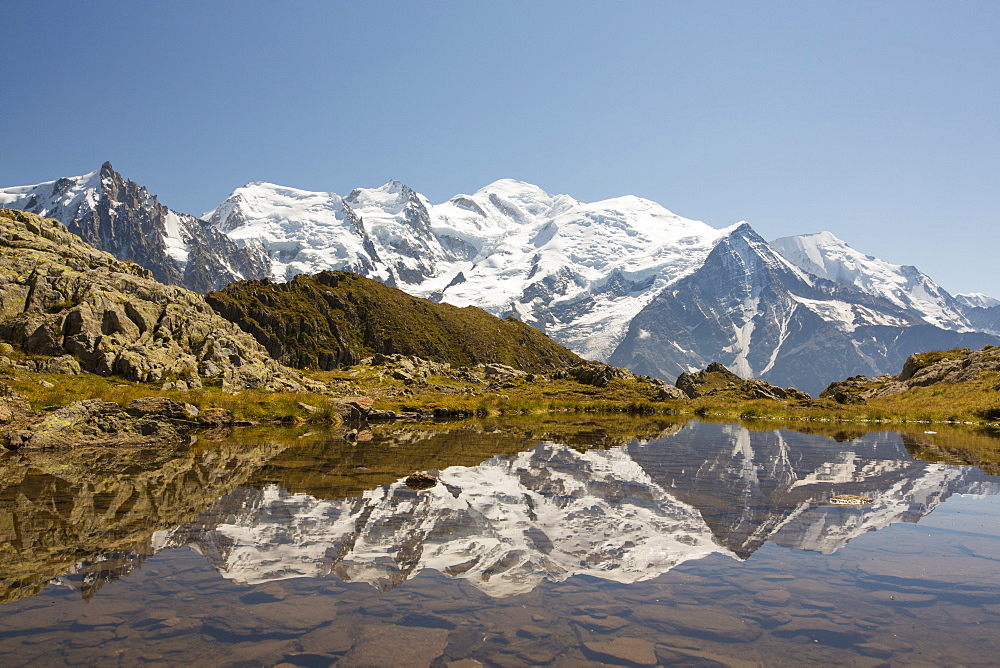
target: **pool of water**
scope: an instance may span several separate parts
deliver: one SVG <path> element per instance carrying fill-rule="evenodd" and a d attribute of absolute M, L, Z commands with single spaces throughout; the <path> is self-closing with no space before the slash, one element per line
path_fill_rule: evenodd
<path fill-rule="evenodd" d="M 983 433 L 948 431 L 802 433 L 787 429 L 693 422 L 552 419 L 381 427 L 350 443 L 339 432 L 262 431 L 162 448 L 6 454 L 0 466 L 0 665 L 480 666 L 561 665 L 995 665 L 1000 614 L 1000 478 L 993 475 L 1000 441 Z M 402 480 L 413 470 L 427 470 L 440 481 L 428 490 L 413 490 Z M 859 505 L 836 505 L 830 499 L 846 493 L 871 500 Z"/>

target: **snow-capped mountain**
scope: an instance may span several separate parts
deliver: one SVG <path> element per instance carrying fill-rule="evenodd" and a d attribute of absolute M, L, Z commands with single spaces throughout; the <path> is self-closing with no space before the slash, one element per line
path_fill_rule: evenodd
<path fill-rule="evenodd" d="M 954 493 L 998 494 L 1000 483 L 973 467 L 933 464 L 910 458 L 898 434 L 872 434 L 848 443 L 783 431 L 753 432 L 737 425 L 691 424 L 677 433 L 623 447 L 583 452 L 550 441 L 510 458 L 496 457 L 473 467 L 452 466 L 439 472 L 440 485 L 418 493 L 399 481 L 344 499 L 327 500 L 269 485 L 261 489 L 240 489 L 208 508 L 197 522 L 152 537 L 156 550 L 190 543 L 227 578 L 249 585 L 284 578 L 335 575 L 345 580 L 367 582 L 385 591 L 428 568 L 469 582 L 493 597 L 528 592 L 543 581 L 560 581 L 579 573 L 624 583 L 647 580 L 688 561 L 716 553 L 745 559 L 767 541 L 799 549 L 832 554 L 858 535 L 902 521 L 916 522 Z M 844 492 L 872 497 L 869 506 L 829 506 L 828 498 Z"/>
<path fill-rule="evenodd" d="M 956 295 L 956 299 L 965 306 L 965 315 L 969 322 L 978 330 L 1000 335 L 1000 300 L 978 293 Z"/>
<path fill-rule="evenodd" d="M 785 237 L 771 241 L 770 245 L 787 259 L 808 273 L 839 283 L 849 285 L 869 294 L 885 297 L 898 307 L 918 312 L 927 323 L 943 328 L 956 331 L 970 331 L 974 330 L 963 312 L 963 301 L 956 299 L 915 267 L 896 265 L 859 252 L 829 232 Z"/>
<path fill-rule="evenodd" d="M 461 306 L 475 305 L 499 315 L 515 315 L 585 356 L 606 359 L 624 334 L 629 319 L 642 309 L 659 289 L 696 268 L 723 233 L 705 224 L 676 216 L 656 203 L 632 196 L 586 204 L 565 195 L 550 195 L 534 185 L 502 179 L 470 195 L 459 195 L 437 206 L 396 180 L 376 189 L 356 189 L 345 198 L 331 193 L 311 193 L 257 182 L 236 190 L 223 204 L 203 217 L 241 244 L 263 244 L 272 260 L 272 279 L 286 280 L 296 273 L 335 269 L 355 271 L 415 294 Z"/>
<path fill-rule="evenodd" d="M 963 305 L 915 268 L 897 266 L 859 253 L 829 233 L 781 239 L 769 245 L 744 222 L 722 230 L 677 216 L 654 202 L 631 196 L 587 204 L 519 181 L 500 180 L 470 195 L 460 195 L 438 205 L 395 181 L 375 189 L 357 189 L 343 199 L 334 194 L 296 191 L 266 184 L 246 185 L 205 217 L 237 242 L 263 244 L 272 259 L 272 277 L 282 281 L 299 272 L 332 268 L 353 270 L 418 295 L 459 305 L 477 305 L 499 315 L 515 315 L 585 357 L 600 359 L 669 380 L 718 360 L 744 377 L 756 376 L 816 394 L 833 380 L 857 374 L 896 372 L 909 354 L 931 348 L 981 345 L 998 342 L 995 335 L 978 334 Z"/>
<path fill-rule="evenodd" d="M 0 189 L 0 206 L 20 209 L 59 220 L 88 243 L 121 259 L 133 261 L 151 270 L 155 278 L 164 283 L 184 286 L 197 292 L 206 292 L 220 288 L 236 280 L 265 276 L 266 258 L 260 249 L 251 246 L 242 248 L 208 224 L 190 215 L 176 212 L 164 206 L 145 188 L 120 176 L 107 161 L 99 170 L 77 177 L 64 178 L 41 184 Z"/>
<path fill-rule="evenodd" d="M 631 321 L 626 335 L 609 359 L 610 363 L 666 379 L 705 367 L 706 360 L 717 361 L 744 377 L 761 377 L 777 385 L 792 386 L 816 395 L 833 379 L 898 371 L 909 354 L 919 351 L 962 346 L 977 347 L 993 342 L 996 338 L 975 332 L 958 333 L 925 323 L 920 312 L 882 297 L 805 272 L 780 255 L 745 223 L 729 229 L 698 269 L 662 290 Z"/>
<path fill-rule="evenodd" d="M 956 299 L 965 306 L 973 308 L 991 308 L 1000 306 L 1000 300 L 986 295 L 982 293 L 971 293 L 963 294 L 961 293 L 954 296 Z"/>
<path fill-rule="evenodd" d="M 854 374 L 896 373 L 907 356 L 920 350 L 1000 344 L 1000 306 L 979 295 L 957 300 L 914 268 L 894 265 L 857 252 L 829 233 L 782 238 L 768 245 L 744 222 L 722 230 L 676 215 L 654 202 L 630 195 L 588 204 L 517 180 L 502 179 L 472 193 L 437 204 L 395 180 L 377 188 L 359 188 L 344 196 L 257 182 L 238 189 L 200 220 L 165 208 L 142 187 L 121 178 L 107 164 L 97 173 L 43 184 L 0 190 L 0 204 L 55 216 L 94 245 L 151 268 L 159 279 L 206 292 L 238 278 L 269 277 L 277 281 L 329 269 L 354 271 L 416 295 L 461 306 L 476 305 L 500 316 L 516 316 L 584 357 L 606 361 L 669 380 L 718 360 L 738 373 L 816 393 L 832 382 Z"/>

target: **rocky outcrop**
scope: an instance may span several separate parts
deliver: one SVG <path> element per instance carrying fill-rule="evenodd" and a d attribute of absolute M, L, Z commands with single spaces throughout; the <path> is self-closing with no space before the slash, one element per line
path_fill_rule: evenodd
<path fill-rule="evenodd" d="M 635 380 L 639 377 L 631 371 L 598 362 L 588 362 L 565 370 L 565 375 L 574 379 L 581 383 L 598 387 L 606 387 L 613 379 L 630 380 Z"/>
<path fill-rule="evenodd" d="M 821 398 L 830 399 L 840 404 L 863 404 L 872 394 L 870 390 L 872 381 L 863 375 L 857 375 L 841 381 L 830 384 L 820 395 Z M 885 383 L 895 381 L 894 377 L 888 374 L 882 374 L 873 381 Z"/>
<path fill-rule="evenodd" d="M 4 383 L 0 382 L 0 426 L 5 426 L 15 424 L 23 423 L 30 419 L 34 414 L 26 397 L 15 391 Z"/>
<path fill-rule="evenodd" d="M 207 296 L 208 304 L 257 339 L 277 361 L 299 368 L 331 369 L 357 364 L 361 359 L 377 354 L 401 354 L 453 365 L 502 364 L 526 371 L 547 371 L 578 362 L 580 358 L 540 332 L 514 318 L 500 319 L 474 307 L 460 308 L 415 297 L 354 273 L 325 271 L 314 275 L 299 275 L 283 285 L 266 281 L 242 281 Z"/>
<path fill-rule="evenodd" d="M 811 399 L 810 395 L 792 388 L 780 388 L 760 379 L 744 380 L 730 371 L 723 365 L 714 361 L 702 371 L 691 373 L 681 373 L 675 384 L 690 399 L 705 396 L 724 396 L 731 398 L 748 400 L 763 399 L 782 401 L 792 400 L 803 401 Z"/>
<path fill-rule="evenodd" d="M 841 403 L 864 403 L 867 399 L 897 395 L 917 387 L 925 387 L 941 384 L 953 384 L 974 381 L 984 373 L 1000 371 L 1000 347 L 988 345 L 980 350 L 957 349 L 916 353 L 907 358 L 899 375 L 895 376 L 884 374 L 870 379 L 861 375 L 830 384 L 821 394 L 821 398 L 829 398 Z"/>
<path fill-rule="evenodd" d="M 309 383 L 297 373 L 281 366 L 252 338 L 215 313 L 200 295 L 155 281 L 147 270 L 88 246 L 58 222 L 16 210 L 0 209 L 0 338 L 31 355 L 75 358 L 83 370 L 143 382 L 181 380 L 194 389 L 207 383 L 233 389 L 251 388 L 299 390 Z M 64 360 L 57 364 L 76 371 L 73 363 Z"/>
<path fill-rule="evenodd" d="M 560 371 L 552 375 L 556 378 L 571 378 L 582 384 L 602 388 L 607 387 L 613 380 L 634 381 L 655 386 L 658 390 L 658 400 L 675 399 L 687 399 L 686 395 L 677 388 L 660 379 L 647 376 L 640 376 L 629 370 L 599 362 L 589 361 Z"/>
<path fill-rule="evenodd" d="M 78 401 L 50 412 L 43 419 L 27 428 L 9 434 L 4 444 L 8 449 L 77 447 L 91 445 L 113 446 L 118 445 L 137 445 L 181 441 L 186 434 L 202 425 L 191 419 L 198 414 L 194 406 L 186 408 L 169 399 L 160 397 L 146 397 L 132 401 L 126 409 L 114 402 L 107 402 L 97 399 Z"/>

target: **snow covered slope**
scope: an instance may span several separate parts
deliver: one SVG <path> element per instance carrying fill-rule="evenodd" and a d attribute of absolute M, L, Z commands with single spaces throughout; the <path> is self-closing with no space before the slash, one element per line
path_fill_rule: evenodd
<path fill-rule="evenodd" d="M 777 253 L 745 223 L 731 228 L 696 271 L 663 289 L 631 322 L 627 333 L 610 358 L 610 363 L 662 378 L 675 378 L 679 373 L 703 369 L 709 362 L 718 361 L 743 377 L 759 377 L 781 386 L 792 386 L 815 395 L 835 378 L 897 372 L 909 354 L 920 351 L 961 347 L 978 347 L 996 341 L 994 336 L 972 332 L 955 332 L 925 323 L 917 310 L 900 306 L 887 299 L 807 273 Z"/>
<path fill-rule="evenodd" d="M 986 295 L 982 293 L 971 293 L 963 294 L 955 294 L 955 298 L 961 303 L 966 306 L 974 308 L 991 308 L 1000 306 L 1000 300 Z"/>
<path fill-rule="evenodd" d="M 698 267 L 722 233 L 706 224 L 681 218 L 649 200 L 628 196 L 586 205 L 565 195 L 552 195 L 535 186 L 510 179 L 497 181 L 470 195 L 459 195 L 437 206 L 396 180 L 375 189 L 357 189 L 345 197 L 257 183 L 240 188 L 205 218 L 240 244 L 262 244 L 270 256 L 273 279 L 285 280 L 298 273 L 332 269 L 352 270 L 421 296 L 462 306 L 475 305 L 500 315 L 516 315 L 587 357 L 606 358 L 624 334 L 628 321 L 664 286 Z"/>
<path fill-rule="evenodd" d="M 961 303 L 913 266 L 896 265 L 859 252 L 829 232 L 779 238 L 769 243 L 773 248 L 806 272 L 839 283 L 852 286 L 870 294 L 885 297 L 897 306 L 918 312 L 926 322 L 945 329 L 970 332 L 974 329 L 964 315 Z"/>
<path fill-rule="evenodd" d="M 242 248 L 208 224 L 192 216 L 175 212 L 164 206 L 142 186 L 122 178 L 107 162 L 98 170 L 78 177 L 64 178 L 41 184 L 0 189 L 0 206 L 19 209 L 57 219 L 88 243 L 121 259 L 133 261 L 149 269 L 157 280 L 202 292 L 218 289 L 236 280 L 263 277 L 267 259 L 257 247 Z"/>

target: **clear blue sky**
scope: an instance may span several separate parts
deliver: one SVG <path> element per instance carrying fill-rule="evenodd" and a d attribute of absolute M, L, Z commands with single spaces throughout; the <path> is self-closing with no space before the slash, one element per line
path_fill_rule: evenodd
<path fill-rule="evenodd" d="M 176 210 L 197 214 L 214 207 L 236 187 L 255 180 L 341 193 L 397 178 L 437 202 L 507 176 L 590 201 L 629 193 L 649 198 L 680 214 L 720 227 L 746 219 L 766 238 L 828 229 L 858 249 L 896 263 L 914 264 L 952 292 L 980 291 L 1000 297 L 997 235 L 1000 213 L 1000 2 L 617 2 L 372 2 L 187 2 L 2 0 L 2 81 L 0 185 L 28 184 L 91 171 L 106 160 Z"/>

